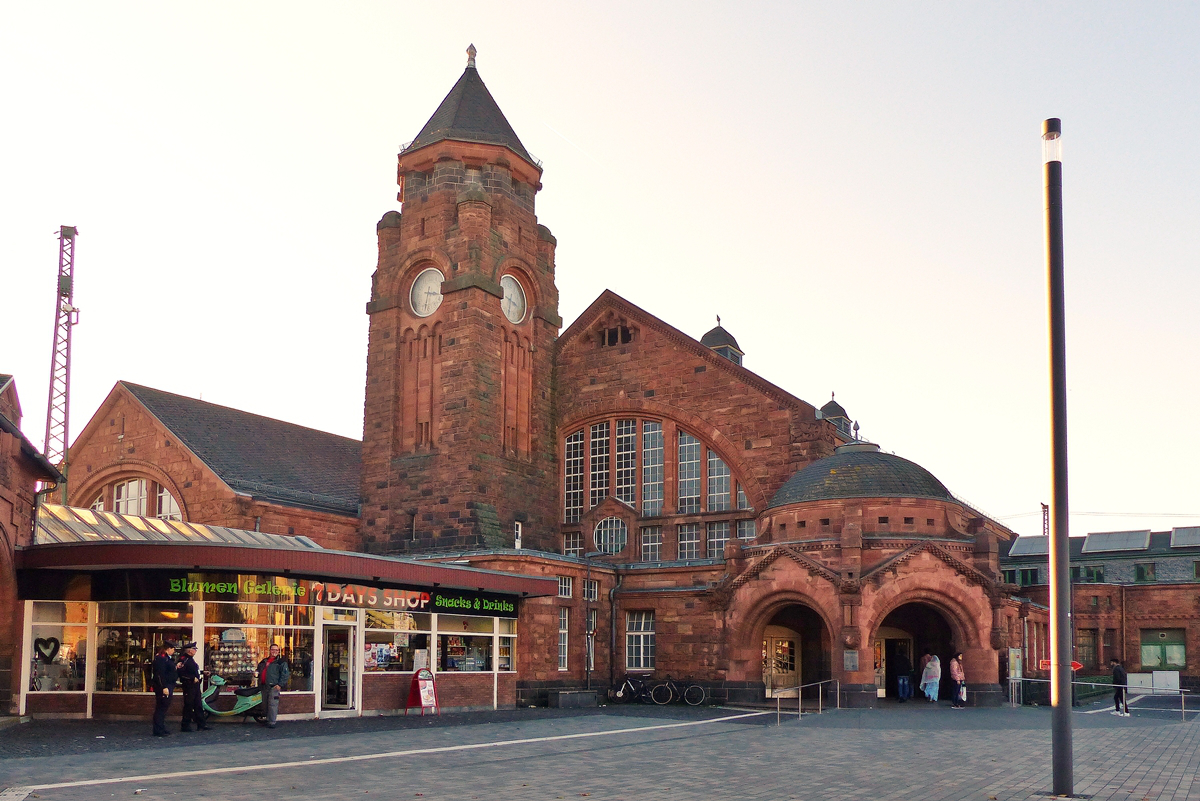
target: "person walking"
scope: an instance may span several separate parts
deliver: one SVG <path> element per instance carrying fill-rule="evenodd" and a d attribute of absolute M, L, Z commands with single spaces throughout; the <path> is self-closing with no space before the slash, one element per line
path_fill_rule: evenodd
<path fill-rule="evenodd" d="M 280 693 L 290 680 L 290 669 L 286 659 L 281 656 L 279 645 L 272 643 L 269 647 L 268 656 L 259 662 L 257 669 L 259 680 L 260 693 L 266 713 L 265 725 L 270 729 L 275 729 L 278 710 Z"/>
<path fill-rule="evenodd" d="M 181 723 L 181 732 L 191 732 L 193 723 L 198 731 L 211 729 L 206 723 L 201 700 L 201 671 L 195 659 L 198 643 L 190 642 L 182 646 L 182 657 L 178 664 L 178 671 L 181 684 L 183 705 Z"/>
<path fill-rule="evenodd" d="M 965 707 L 966 695 L 966 687 L 965 674 L 962 664 L 963 655 L 960 650 L 952 658 L 950 662 L 950 675 L 953 682 L 954 695 L 952 702 L 952 708 L 960 709 Z"/>
<path fill-rule="evenodd" d="M 162 643 L 152 663 L 151 687 L 155 695 L 155 707 L 153 715 L 153 735 L 160 737 L 170 736 L 166 726 L 166 716 L 178 677 L 174 655 L 177 645 L 174 641 L 168 640 Z"/>
<path fill-rule="evenodd" d="M 1127 674 L 1119 660 L 1114 657 L 1109 660 L 1112 668 L 1112 683 L 1114 690 L 1114 710 L 1111 714 L 1123 717 L 1129 717 L 1127 697 Z"/>
<path fill-rule="evenodd" d="M 905 703 L 912 695 L 911 678 L 912 680 L 912 665 L 907 656 L 903 651 L 897 650 L 893 659 L 897 680 L 897 686 L 899 703 Z"/>
<path fill-rule="evenodd" d="M 938 694 L 941 675 L 940 659 L 935 655 L 931 655 L 922 672 L 921 681 L 921 689 L 925 694 L 929 702 L 934 703 L 938 700 Z"/>

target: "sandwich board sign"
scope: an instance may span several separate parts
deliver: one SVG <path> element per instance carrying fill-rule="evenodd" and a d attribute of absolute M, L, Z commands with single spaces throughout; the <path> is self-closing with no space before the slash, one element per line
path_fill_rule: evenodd
<path fill-rule="evenodd" d="M 405 709 L 406 716 L 409 708 L 420 708 L 422 716 L 427 708 L 440 715 L 440 707 L 438 703 L 435 678 L 432 672 L 426 668 L 416 671 L 413 675 Z"/>

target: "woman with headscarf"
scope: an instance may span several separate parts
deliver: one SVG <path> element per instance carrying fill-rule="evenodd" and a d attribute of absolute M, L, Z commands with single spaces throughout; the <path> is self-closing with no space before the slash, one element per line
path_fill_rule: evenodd
<path fill-rule="evenodd" d="M 928 662 L 922 672 L 920 689 L 926 694 L 927 698 L 930 702 L 936 702 L 938 697 L 938 691 L 941 674 L 940 661 L 937 655 L 933 655 Z"/>

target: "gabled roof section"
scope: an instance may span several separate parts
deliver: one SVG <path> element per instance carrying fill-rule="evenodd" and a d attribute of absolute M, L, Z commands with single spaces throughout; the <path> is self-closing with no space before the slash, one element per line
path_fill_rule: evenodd
<path fill-rule="evenodd" d="M 537 162 L 526 150 L 480 77 L 472 60 L 463 74 L 416 137 L 402 152 L 411 152 L 443 140 L 453 140 L 502 145 L 536 167 Z"/>
<path fill-rule="evenodd" d="M 708 363 L 736 373 L 740 379 L 790 408 L 796 409 L 809 408 L 815 416 L 815 407 L 740 365 L 720 355 L 700 342 L 613 292 L 606 289 L 562 334 L 555 345 L 560 351 L 573 340 L 581 336 L 607 309 L 612 309 L 648 328 L 653 328 L 682 347 L 705 359 Z"/>
<path fill-rule="evenodd" d="M 118 382 L 126 390 L 232 489 L 264 501 L 346 515 L 358 515 L 362 442 L 270 418 L 131 383 Z"/>
<path fill-rule="evenodd" d="M 0 374 L 0 413 L 4 413 L 6 405 L 3 396 L 10 393 L 11 398 L 13 414 L 7 416 L 16 418 L 11 421 L 20 424 L 23 413 L 21 409 L 13 375 L 5 374 Z"/>

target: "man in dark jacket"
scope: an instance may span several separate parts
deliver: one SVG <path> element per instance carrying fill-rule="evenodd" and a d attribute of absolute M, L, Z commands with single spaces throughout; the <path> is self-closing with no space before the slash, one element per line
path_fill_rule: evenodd
<path fill-rule="evenodd" d="M 275 728 L 279 702 L 280 693 L 287 685 L 290 680 L 290 670 L 287 660 L 280 655 L 280 647 L 276 644 L 270 644 L 268 656 L 259 663 L 257 667 L 262 702 L 266 711 L 266 725 L 270 728 Z"/>
<path fill-rule="evenodd" d="M 181 726 L 181 732 L 191 732 L 193 722 L 198 730 L 202 731 L 211 728 L 206 725 L 201 699 L 201 671 L 194 657 L 197 651 L 197 642 L 189 642 L 182 646 L 183 656 L 178 665 L 179 676 L 182 686 L 183 704 Z"/>
<path fill-rule="evenodd" d="M 1129 717 L 1127 698 L 1127 674 L 1119 660 L 1114 657 L 1109 661 L 1112 668 L 1112 682 L 1114 690 L 1114 710 L 1111 714 L 1124 717 Z"/>
<path fill-rule="evenodd" d="M 151 685 L 155 695 L 155 708 L 153 718 L 153 736 L 165 737 L 170 734 L 166 727 L 166 716 L 178 677 L 174 655 L 177 644 L 173 641 L 167 640 L 160 646 L 152 664 L 152 678 Z"/>
<path fill-rule="evenodd" d="M 893 666 L 896 676 L 899 702 L 903 703 L 912 697 L 911 679 L 912 665 L 903 650 L 897 650 L 893 658 Z"/>

